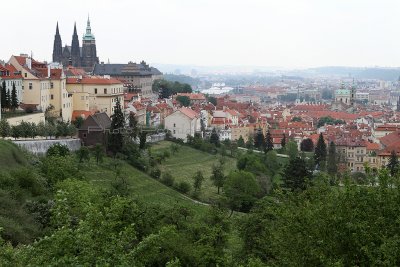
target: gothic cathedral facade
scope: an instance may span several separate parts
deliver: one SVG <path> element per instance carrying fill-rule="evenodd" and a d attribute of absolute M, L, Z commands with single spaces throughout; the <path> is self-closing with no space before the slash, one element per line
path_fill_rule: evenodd
<path fill-rule="evenodd" d="M 95 64 L 100 62 L 97 56 L 95 37 L 91 32 L 90 21 L 88 17 L 86 32 L 83 36 L 82 41 L 82 47 L 80 47 L 79 41 L 76 28 L 76 24 L 74 25 L 74 29 L 71 46 L 65 45 L 63 48 L 62 44 L 61 37 L 59 33 L 58 22 L 56 28 L 56 32 L 54 41 L 52 59 L 53 57 L 53 62 L 57 62 L 67 66 L 71 65 L 71 66 L 83 68 L 87 71 L 92 71 Z"/>

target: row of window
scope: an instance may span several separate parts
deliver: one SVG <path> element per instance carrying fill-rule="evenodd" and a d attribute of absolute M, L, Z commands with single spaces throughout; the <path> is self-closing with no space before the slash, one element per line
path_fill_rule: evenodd
<path fill-rule="evenodd" d="M 111 88 L 111 93 L 113 94 L 118 93 L 122 93 L 123 91 L 123 89 L 121 88 Z M 104 88 L 103 91 L 104 94 L 107 94 L 108 92 L 107 88 Z M 98 89 L 96 88 L 94 88 L 94 94 L 98 94 Z"/>

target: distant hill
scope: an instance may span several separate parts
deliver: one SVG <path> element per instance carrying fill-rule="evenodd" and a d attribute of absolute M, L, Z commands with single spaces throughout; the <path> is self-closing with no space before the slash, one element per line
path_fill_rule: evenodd
<path fill-rule="evenodd" d="M 289 71 L 285 74 L 306 77 L 324 76 L 327 77 L 350 78 L 361 79 L 376 79 L 380 80 L 395 81 L 399 79 L 400 73 L 400 68 L 394 68 L 372 67 L 366 67 L 364 68 L 356 67 L 327 66 L 323 67 L 312 68 L 301 70 Z"/>
<path fill-rule="evenodd" d="M 27 159 L 26 159 L 24 154 L 17 145 L 16 145 L 10 141 L 2 140 L 0 140 L 0 165 L 2 169 L 11 169 L 22 165 L 26 165 L 27 163 Z"/>

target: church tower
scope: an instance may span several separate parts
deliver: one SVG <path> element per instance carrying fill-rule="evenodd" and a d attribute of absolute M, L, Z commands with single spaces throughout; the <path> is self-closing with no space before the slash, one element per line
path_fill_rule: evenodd
<path fill-rule="evenodd" d="M 91 32 L 91 28 L 89 16 L 88 18 L 86 32 L 83 37 L 82 44 L 82 66 L 86 68 L 88 70 L 92 70 L 93 66 L 97 63 L 99 63 L 99 61 L 97 55 L 95 37 Z"/>
<path fill-rule="evenodd" d="M 354 106 L 355 100 L 356 91 L 356 87 L 354 82 L 354 78 L 353 81 L 351 88 L 350 103 L 351 106 Z"/>
<path fill-rule="evenodd" d="M 81 57 L 79 41 L 76 28 L 76 24 L 75 22 L 74 28 L 74 32 L 72 37 L 71 52 L 70 50 L 71 54 L 72 65 L 76 67 L 82 66 L 81 65 Z"/>
<path fill-rule="evenodd" d="M 55 38 L 54 39 L 53 52 L 52 56 L 53 62 L 57 62 L 61 63 L 62 61 L 62 44 L 61 37 L 59 33 L 59 31 L 58 22 L 57 22 Z"/>

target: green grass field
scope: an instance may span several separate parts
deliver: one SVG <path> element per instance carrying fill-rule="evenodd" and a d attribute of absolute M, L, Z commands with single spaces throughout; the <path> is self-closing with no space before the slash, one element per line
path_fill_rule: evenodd
<path fill-rule="evenodd" d="M 21 165 L 26 165 L 27 161 L 25 156 L 23 152 L 18 148 L 19 147 L 10 141 L 2 140 L 0 142 L 0 165 L 2 169 L 10 169 L 18 167 Z"/>
<path fill-rule="evenodd" d="M 160 167 L 162 173 L 169 171 L 175 179 L 175 182 L 186 181 L 192 185 L 194 176 L 197 171 L 201 170 L 205 179 L 203 182 L 202 189 L 199 196 L 200 201 L 211 202 L 220 197 L 217 193 L 217 188 L 212 183 L 210 179 L 212 171 L 212 165 L 218 163 L 221 156 L 211 154 L 197 150 L 187 146 L 180 146 L 179 150 L 176 154 L 172 155 L 163 162 Z M 167 141 L 163 141 L 153 145 L 151 149 L 152 153 L 161 153 L 166 150 L 170 151 L 171 142 Z M 232 170 L 236 170 L 236 159 L 228 157 L 225 157 L 225 162 L 224 166 L 226 175 Z"/>
<path fill-rule="evenodd" d="M 196 203 L 190 199 L 171 188 L 168 187 L 144 173 L 138 170 L 125 162 L 121 162 L 121 164 L 118 168 L 120 169 L 121 173 L 126 179 L 130 189 L 132 196 L 140 201 L 147 203 L 157 204 L 162 206 L 169 207 L 176 205 L 180 205 L 191 208 L 197 211 L 201 212 L 205 211 L 208 207 L 204 205 Z M 103 163 L 98 165 L 94 161 L 84 165 L 84 174 L 93 184 L 102 188 L 111 188 L 112 184 L 116 180 L 116 175 L 111 164 L 113 160 L 109 158 L 105 158 Z"/>

